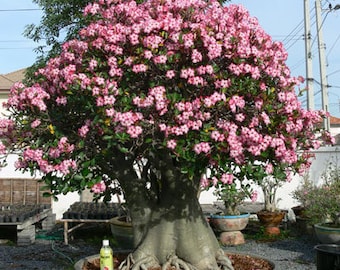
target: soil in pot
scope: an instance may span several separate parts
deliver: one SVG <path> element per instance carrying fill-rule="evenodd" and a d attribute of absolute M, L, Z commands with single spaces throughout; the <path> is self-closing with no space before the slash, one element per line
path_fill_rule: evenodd
<path fill-rule="evenodd" d="M 268 270 L 273 270 L 275 266 L 271 262 L 263 258 L 258 257 L 244 254 L 232 253 L 226 253 L 230 259 L 235 270 L 251 270 L 255 269 Z M 85 262 L 81 270 L 100 270 L 100 261 L 99 257 Z M 118 266 L 125 258 L 123 254 L 114 257 L 115 263 Z M 161 267 L 157 268 L 147 269 L 149 270 L 161 270 Z M 173 267 L 170 267 L 166 270 L 177 270 Z M 117 269 L 119 268 L 114 268 Z"/>

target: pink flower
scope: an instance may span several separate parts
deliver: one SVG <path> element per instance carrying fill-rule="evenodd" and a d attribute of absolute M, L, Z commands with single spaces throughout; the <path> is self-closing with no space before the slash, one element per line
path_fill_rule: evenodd
<path fill-rule="evenodd" d="M 194 146 L 194 150 L 196 154 L 204 153 L 208 153 L 211 149 L 209 143 L 205 142 L 200 142 L 202 143 L 199 143 Z"/>
<path fill-rule="evenodd" d="M 140 137 L 138 136 L 142 133 L 143 129 L 139 126 L 129 126 L 127 130 L 127 133 L 132 137 L 130 138 L 135 138 Z"/>
<path fill-rule="evenodd" d="M 200 180 L 200 184 L 202 188 L 208 188 L 210 184 L 209 178 L 208 180 L 206 177 L 202 177 Z"/>
<path fill-rule="evenodd" d="M 6 147 L 0 140 L 0 155 L 4 155 L 6 152 Z"/>
<path fill-rule="evenodd" d="M 101 183 L 97 183 L 92 186 L 91 191 L 97 194 L 101 193 L 106 191 L 106 186 L 104 182 L 104 181 L 99 182 Z"/>
<path fill-rule="evenodd" d="M 239 122 L 243 122 L 245 119 L 246 118 L 244 114 L 242 113 L 237 114 L 235 116 L 235 120 Z"/>
<path fill-rule="evenodd" d="M 234 176 L 233 174 L 229 174 L 225 173 L 226 174 L 222 174 L 221 178 L 221 182 L 224 184 L 232 184 L 233 182 Z"/>
<path fill-rule="evenodd" d="M 254 202 L 257 200 L 258 196 L 258 192 L 257 191 L 253 191 L 251 195 L 251 201 Z"/>
<path fill-rule="evenodd" d="M 88 125 L 86 125 L 82 126 L 81 128 L 79 128 L 78 132 L 79 136 L 84 138 L 88 132 L 89 130 L 89 129 Z"/>
<path fill-rule="evenodd" d="M 202 61 L 202 54 L 196 49 L 194 49 L 192 53 L 192 56 L 191 56 L 193 63 L 197 63 L 201 61 Z"/>
<path fill-rule="evenodd" d="M 31 127 L 34 128 L 38 127 L 41 123 L 42 122 L 38 119 L 35 120 L 31 123 Z"/>
<path fill-rule="evenodd" d="M 269 163 L 265 166 L 265 170 L 267 174 L 272 174 L 274 170 L 273 169 L 273 165 L 270 163 Z"/>
<path fill-rule="evenodd" d="M 175 149 L 177 144 L 176 141 L 177 140 L 172 139 L 168 141 L 167 142 L 167 146 L 168 148 L 173 150 L 174 149 Z"/>
<path fill-rule="evenodd" d="M 232 112 L 235 113 L 237 109 L 237 107 L 241 109 L 244 108 L 245 104 L 245 102 L 243 98 L 244 97 L 242 97 L 235 95 L 229 100 L 229 105 Z"/>
<path fill-rule="evenodd" d="M 168 70 L 166 73 L 166 77 L 169 79 L 171 79 L 175 77 L 175 71 L 173 70 Z"/>
<path fill-rule="evenodd" d="M 165 64 L 167 61 L 167 57 L 164 55 L 159 55 L 161 56 L 157 56 L 153 58 L 154 63 L 157 64 Z"/>
<path fill-rule="evenodd" d="M 67 98 L 64 96 L 60 97 L 57 97 L 56 99 L 56 103 L 60 105 L 66 105 L 67 103 Z"/>
<path fill-rule="evenodd" d="M 76 162 L 73 160 L 67 159 L 69 160 L 64 160 L 59 164 L 55 166 L 55 169 L 60 172 L 60 173 L 65 175 L 69 174 L 71 169 L 75 170 L 77 167 Z"/>
<path fill-rule="evenodd" d="M 132 68 L 133 72 L 137 73 L 141 73 L 146 71 L 147 70 L 147 66 L 143 64 L 136 64 L 135 66 L 134 64 Z"/>
<path fill-rule="evenodd" d="M 147 50 L 145 51 L 144 52 L 144 57 L 147 59 L 151 59 L 153 55 L 151 51 Z"/>

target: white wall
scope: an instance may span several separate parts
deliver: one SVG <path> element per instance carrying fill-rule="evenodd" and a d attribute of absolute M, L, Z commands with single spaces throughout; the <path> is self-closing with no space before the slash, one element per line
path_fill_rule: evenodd
<path fill-rule="evenodd" d="M 315 152 L 316 157 L 313 161 L 311 166 L 308 172 L 308 177 L 317 185 L 321 183 L 320 177 L 324 173 L 326 168 L 330 162 L 339 166 L 340 164 L 340 146 L 335 146 L 333 147 L 322 147 Z M 292 192 L 303 182 L 303 177 L 297 175 L 293 177 L 292 181 L 288 183 L 288 182 L 278 189 L 277 193 L 277 197 L 278 201 L 277 204 L 278 208 L 288 210 L 292 207 L 298 205 L 298 203 L 292 196 Z M 213 195 L 213 189 L 202 192 L 200 198 L 200 202 L 205 204 L 212 203 L 218 199 Z M 258 191 L 258 198 L 257 202 L 264 202 L 262 190 L 259 188 L 253 188 Z"/>

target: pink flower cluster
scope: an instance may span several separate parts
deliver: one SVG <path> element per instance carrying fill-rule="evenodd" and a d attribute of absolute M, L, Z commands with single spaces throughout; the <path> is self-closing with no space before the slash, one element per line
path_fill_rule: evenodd
<path fill-rule="evenodd" d="M 155 106 L 156 111 L 158 111 L 160 116 L 164 115 L 167 111 L 167 106 L 169 102 L 169 101 L 166 97 L 166 91 L 165 87 L 161 86 L 158 86 L 150 89 L 148 94 L 145 98 L 135 97 L 133 100 L 134 105 L 143 108 L 149 107 L 153 105 Z"/>
<path fill-rule="evenodd" d="M 6 146 L 4 145 L 2 141 L 0 141 L 0 155 L 5 155 L 6 153 Z"/>
<path fill-rule="evenodd" d="M 282 44 L 272 40 L 242 6 L 234 5 L 222 6 L 215 0 L 182 0 L 170 1 L 150 0 L 137 5 L 134 1 L 102 0 L 85 7 L 84 16 L 93 16 L 93 22 L 79 32 L 80 40 L 72 40 L 65 43 L 59 56 L 49 60 L 46 66 L 38 71 L 39 82 L 28 88 L 20 83 L 14 85 L 6 106 L 18 116 L 20 124 L 18 136 L 27 137 L 28 130 L 36 141 L 42 138 L 48 138 L 39 149 L 32 149 L 28 140 L 24 141 L 23 158 L 18 166 L 23 167 L 35 164 L 44 172 L 55 172 L 66 174 L 77 168 L 76 164 L 78 141 L 84 143 L 89 135 L 96 134 L 99 145 L 131 145 L 133 150 L 148 149 L 151 143 L 153 149 L 167 147 L 180 161 L 181 166 L 194 166 L 199 160 L 204 168 L 210 168 L 217 172 L 210 180 L 202 180 L 203 186 L 219 183 L 229 184 L 234 181 L 229 171 L 220 172 L 220 164 L 234 164 L 242 169 L 244 164 L 260 159 L 267 174 L 273 173 L 275 164 L 283 164 L 291 170 L 300 172 L 308 168 L 309 162 L 306 158 L 310 150 L 319 147 L 316 125 L 322 121 L 322 112 L 311 112 L 303 109 L 295 93 L 295 86 L 302 82 L 300 78 L 292 78 L 286 64 L 287 54 Z M 75 143 L 71 145 L 64 135 L 49 128 L 55 126 L 49 115 L 58 110 L 68 113 L 81 121 L 76 123 L 77 130 L 70 132 Z M 0 135 L 13 135 L 12 123 L 0 122 Z M 100 138 L 116 140 L 112 143 L 100 143 Z M 329 134 L 325 134 L 324 141 L 331 141 Z M 0 147 L 0 153 L 4 152 L 4 142 Z M 94 189 L 101 191 L 103 187 L 97 185 Z"/>
<path fill-rule="evenodd" d="M 72 153 L 74 149 L 74 145 L 69 144 L 66 137 L 62 137 L 58 142 L 58 146 L 54 148 L 50 148 L 47 156 L 42 149 L 33 149 L 28 147 L 24 150 L 22 155 L 22 159 L 16 162 L 16 168 L 22 168 L 22 169 L 30 167 L 32 164 L 36 164 L 39 169 L 42 173 L 52 173 L 50 172 L 60 173 L 66 175 L 77 168 L 77 165 L 75 161 L 71 159 L 65 159 L 55 164 L 52 160 L 60 158 L 62 154 L 68 154 Z"/>
<path fill-rule="evenodd" d="M 15 83 L 11 89 L 9 97 L 5 106 L 8 107 L 15 107 L 22 110 L 28 107 L 37 107 L 41 111 L 45 111 L 47 108 L 45 101 L 51 98 L 50 96 L 40 85 L 36 84 L 31 87 L 26 87 L 21 83 Z"/>
<path fill-rule="evenodd" d="M 100 181 L 102 182 L 97 183 L 92 186 L 91 191 L 97 194 L 104 192 L 106 190 L 106 186 L 104 181 Z"/>

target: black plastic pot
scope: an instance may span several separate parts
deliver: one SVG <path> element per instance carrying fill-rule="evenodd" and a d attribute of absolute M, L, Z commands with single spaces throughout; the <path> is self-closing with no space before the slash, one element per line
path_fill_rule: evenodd
<path fill-rule="evenodd" d="M 319 244 L 321 245 L 317 245 L 313 248 L 317 251 L 317 270 L 340 270 L 340 245 L 332 244 Z"/>

